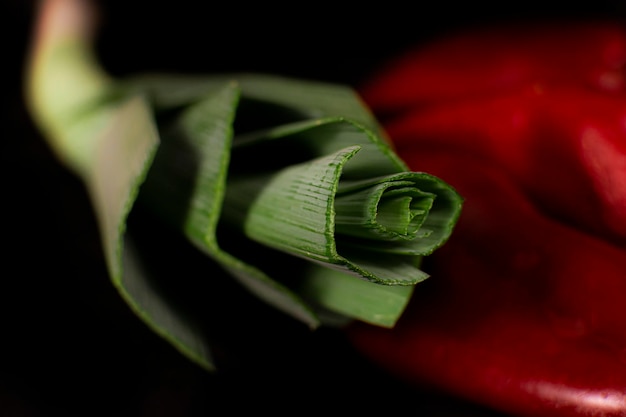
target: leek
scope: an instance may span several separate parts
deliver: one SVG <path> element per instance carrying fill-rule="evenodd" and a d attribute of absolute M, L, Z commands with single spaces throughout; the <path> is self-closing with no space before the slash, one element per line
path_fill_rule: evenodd
<path fill-rule="evenodd" d="M 377 121 L 350 87 L 264 74 L 152 75 L 115 79 L 105 73 L 94 56 L 88 31 L 93 29 L 83 2 L 72 0 L 43 1 L 29 66 L 27 94 L 32 115 L 60 161 L 82 179 L 94 205 L 112 283 L 141 319 L 193 361 L 207 369 L 214 369 L 211 346 L 199 329 L 200 320 L 155 286 L 149 269 L 135 251 L 135 241 L 127 229 L 128 216 L 137 204 L 153 211 L 163 222 L 179 230 L 194 246 L 260 299 L 313 328 L 356 320 L 391 328 L 401 315 L 417 284 L 428 277 L 420 268 L 421 260 L 444 244 L 452 233 L 462 207 L 462 198 L 447 183 L 425 172 L 411 172 L 394 152 Z"/>

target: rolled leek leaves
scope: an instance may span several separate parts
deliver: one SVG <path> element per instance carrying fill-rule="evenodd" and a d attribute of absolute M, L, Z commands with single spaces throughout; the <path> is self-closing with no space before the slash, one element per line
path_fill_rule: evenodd
<path fill-rule="evenodd" d="M 374 117 L 349 87 L 261 74 L 212 74 L 205 76 L 149 75 L 115 81 L 103 71 L 91 53 L 83 3 L 73 0 L 44 1 L 29 68 L 28 96 L 32 115 L 62 162 L 84 181 L 94 206 L 111 279 L 131 308 L 155 331 L 200 365 L 212 370 L 211 346 L 197 326 L 200 318 L 190 317 L 187 310 L 153 285 L 149 270 L 135 254 L 133 237 L 126 230 L 127 217 L 137 203 L 149 208 L 164 222 L 178 229 L 201 251 L 230 274 L 223 276 L 206 276 L 206 280 L 227 279 L 229 275 L 262 300 L 312 327 L 359 320 L 391 328 L 403 311 L 417 283 L 428 277 L 420 268 L 421 259 L 444 244 L 452 232 L 462 208 L 462 199 L 447 183 L 427 173 L 411 172 L 391 149 Z"/>

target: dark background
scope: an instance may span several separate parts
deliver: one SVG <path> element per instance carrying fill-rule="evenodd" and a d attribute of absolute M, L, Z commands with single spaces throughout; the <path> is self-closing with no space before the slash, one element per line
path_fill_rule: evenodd
<path fill-rule="evenodd" d="M 2 271 L 0 275 L 0 416 L 202 416 L 240 411 L 286 412 L 297 414 L 330 410 L 358 412 L 383 410 L 389 414 L 408 411 L 415 416 L 497 416 L 495 412 L 427 391 L 409 388 L 363 360 L 334 329 L 312 331 L 265 306 L 232 285 L 223 289 L 238 305 L 237 310 L 256 314 L 234 314 L 218 326 L 222 344 L 218 344 L 218 355 L 223 366 L 217 374 L 209 374 L 189 362 L 135 318 L 112 287 L 105 270 L 91 209 L 81 183 L 58 164 L 28 117 L 22 101 L 22 73 L 36 1 L 5 0 L 3 39 L 2 140 Z M 358 87 L 378 65 L 408 47 L 444 33 L 494 22 L 626 16 L 622 2 L 597 1 L 551 8 L 543 2 L 509 2 L 501 9 L 474 4 L 461 6 L 448 2 L 362 2 L 352 7 L 336 2 L 286 3 L 280 7 L 261 2 L 251 7 L 242 2 L 161 1 L 98 1 L 102 14 L 96 47 L 103 64 L 112 75 L 121 76 L 148 71 L 195 73 L 257 71 L 343 83 Z M 201 261 L 193 257 L 171 260 L 181 275 Z M 172 237 L 173 245 L 185 245 Z"/>

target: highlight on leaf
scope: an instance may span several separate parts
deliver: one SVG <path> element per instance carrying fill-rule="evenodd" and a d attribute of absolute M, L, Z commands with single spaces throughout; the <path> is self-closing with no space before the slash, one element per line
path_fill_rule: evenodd
<path fill-rule="evenodd" d="M 34 117 L 61 160 L 83 180 L 92 198 L 112 281 L 129 305 L 150 327 L 195 362 L 210 370 L 214 367 L 210 344 L 202 330 L 202 319 L 156 284 L 151 267 L 136 244 L 145 240 L 127 231 L 128 214 L 150 211 L 162 222 L 185 236 L 194 247 L 260 299 L 313 328 L 359 320 L 391 328 L 402 313 L 417 283 L 428 277 L 420 268 L 421 260 L 445 243 L 454 229 L 463 200 L 446 182 L 427 173 L 411 172 L 390 147 L 374 117 L 350 87 L 264 74 L 211 74 L 204 76 L 148 75 L 119 80 L 109 78 L 92 58 L 89 40 L 72 31 L 56 30 L 67 23 L 54 8 L 76 8 L 74 0 L 55 0 L 43 6 L 47 20 L 33 50 L 28 92 Z M 67 78 L 53 76 L 63 72 L 80 73 L 86 85 L 99 87 L 87 96 Z"/>

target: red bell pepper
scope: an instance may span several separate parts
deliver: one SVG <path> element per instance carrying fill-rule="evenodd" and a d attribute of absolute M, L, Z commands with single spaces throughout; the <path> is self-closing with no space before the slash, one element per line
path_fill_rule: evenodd
<path fill-rule="evenodd" d="M 365 355 L 405 380 L 447 391 L 513 415 L 539 417 L 626 416 L 626 97 L 623 79 L 626 61 L 626 30 L 617 24 L 596 22 L 532 27 L 490 28 L 422 46 L 387 66 L 361 90 L 365 101 L 384 118 L 388 134 L 411 169 L 433 173 L 456 187 L 465 199 L 464 210 L 451 239 L 423 264 L 432 277 L 418 286 L 409 308 L 393 330 L 358 323 L 346 329 L 349 338 Z"/>

